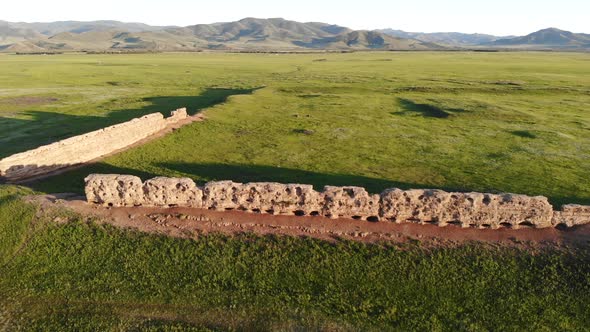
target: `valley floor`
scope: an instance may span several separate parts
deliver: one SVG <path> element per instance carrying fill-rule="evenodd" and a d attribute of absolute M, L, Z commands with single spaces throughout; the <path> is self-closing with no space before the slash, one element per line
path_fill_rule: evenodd
<path fill-rule="evenodd" d="M 213 180 L 268 181 L 330 185 L 359 185 L 376 194 L 386 188 L 437 188 L 462 191 L 505 192 L 547 196 L 555 207 L 565 203 L 590 204 L 590 113 L 590 53 L 377 52 L 352 54 L 191 54 L 0 56 L 0 158 L 157 111 L 163 112 L 186 106 L 192 115 L 206 113 L 206 121 L 191 123 L 166 135 L 93 164 L 21 187 L 0 184 L 0 330 L 170 330 L 388 330 L 479 331 L 498 330 L 581 331 L 590 324 L 590 248 L 587 227 L 570 230 L 464 230 L 421 225 L 346 224 L 345 234 L 315 233 L 320 227 L 313 219 L 284 219 L 291 236 L 283 236 L 267 216 L 202 212 L 192 216 L 186 211 L 147 211 L 138 215 L 126 210 L 89 210 L 79 202 L 26 201 L 25 197 L 83 191 L 83 178 L 90 173 L 135 174 L 145 179 L 157 176 L 189 177 L 200 183 Z M 383 241 L 356 229 L 364 226 L 387 230 L 394 239 Z"/>
<path fill-rule="evenodd" d="M 282 230 L 265 231 L 272 218 L 284 227 L 295 223 L 272 217 L 241 218 L 236 214 L 178 211 L 188 216 L 179 221 L 154 211 L 132 211 L 117 209 L 97 211 L 76 201 L 51 202 L 53 197 L 32 195 L 29 189 L 7 186 L 0 189 L 0 229 L 4 238 L 0 246 L 0 326 L 7 330 L 129 331 L 298 330 L 528 330 L 582 331 L 589 322 L 589 309 L 590 248 L 586 228 L 569 232 L 529 230 L 508 232 L 485 230 L 467 230 L 458 236 L 430 225 L 391 226 L 392 239 L 359 238 L 353 235 L 312 234 L 291 228 L 281 235 Z M 305 220 L 299 223 L 312 229 L 319 225 Z M 356 229 L 360 225 L 344 222 L 344 229 Z M 499 238 L 487 237 L 493 231 Z"/>

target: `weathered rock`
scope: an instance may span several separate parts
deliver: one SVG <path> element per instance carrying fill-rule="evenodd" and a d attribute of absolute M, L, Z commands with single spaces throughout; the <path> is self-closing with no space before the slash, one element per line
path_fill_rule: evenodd
<path fill-rule="evenodd" d="M 487 194 L 488 200 L 484 193 L 484 199 L 479 210 L 483 211 L 483 215 L 479 216 L 479 220 L 490 219 L 492 226 L 503 224 L 509 224 L 514 228 L 521 226 L 532 226 L 536 228 L 541 228 L 550 227 L 553 213 L 553 209 L 547 198 L 542 196 L 536 196 L 532 197 L 524 195 L 509 194 L 493 195 Z"/>
<path fill-rule="evenodd" d="M 88 162 L 129 146 L 163 129 L 168 125 L 187 117 L 186 109 L 180 109 L 173 112 L 171 118 L 165 119 L 161 113 L 155 113 L 101 129 L 76 136 L 31 150 L 13 155 L 0 160 L 0 177 L 8 181 L 17 181 L 52 172 L 69 166 Z"/>
<path fill-rule="evenodd" d="M 322 194 L 324 201 L 322 214 L 331 218 L 352 218 L 366 220 L 368 217 L 374 220 L 379 218 L 379 205 L 380 195 L 370 195 L 363 187 L 348 187 L 326 186 Z"/>
<path fill-rule="evenodd" d="M 204 194 L 204 204 L 206 207 L 218 210 L 237 209 L 255 212 L 278 214 L 292 214 L 297 213 L 306 214 L 310 214 L 321 209 L 320 202 L 320 194 L 314 191 L 312 185 L 287 184 L 273 183 L 267 182 L 242 184 L 229 181 L 220 181 L 218 182 L 210 182 L 206 184 L 203 190 Z"/>
<path fill-rule="evenodd" d="M 590 224 L 590 206 L 586 206 L 573 204 L 563 205 L 561 211 L 555 211 L 553 215 L 552 221 L 552 225 L 555 226 L 562 224 L 569 227 L 586 224 Z"/>
<path fill-rule="evenodd" d="M 202 190 L 198 188 L 192 179 L 186 178 L 176 178 L 156 177 L 145 182 L 143 186 L 144 198 L 144 205 L 155 206 L 173 206 L 196 207 L 202 207 L 203 201 L 203 194 Z"/>
<path fill-rule="evenodd" d="M 142 183 L 138 177 L 122 175 L 107 175 L 91 174 L 86 179 L 86 189 L 87 200 L 92 203 L 114 206 L 135 206 L 140 205 L 163 206 L 202 207 L 220 210 L 236 209 L 262 213 L 306 215 L 322 215 L 334 218 L 344 218 L 367 219 L 373 221 L 384 219 L 397 222 L 435 223 L 442 226 L 452 223 L 465 227 L 496 228 L 507 226 L 515 228 L 525 225 L 538 228 L 554 226 L 560 224 L 571 226 L 590 223 L 590 206 L 566 205 L 559 211 L 554 212 L 546 197 L 530 197 L 526 195 L 446 192 L 441 190 L 412 190 L 388 189 L 380 195 L 371 195 L 363 188 L 326 186 L 321 194 L 316 192 L 311 185 L 266 182 L 242 184 L 229 181 L 208 182 L 201 190 L 191 179 L 155 178 Z"/>
<path fill-rule="evenodd" d="M 180 108 L 173 111 L 171 111 L 171 116 L 166 119 L 166 122 L 171 123 L 175 123 L 179 121 L 188 117 L 187 109 L 185 108 Z"/>
<path fill-rule="evenodd" d="M 108 206 L 135 206 L 140 205 L 144 202 L 143 187 L 142 181 L 139 177 L 127 175 L 92 174 L 85 178 L 85 189 L 87 201 L 93 203 Z"/>
<path fill-rule="evenodd" d="M 217 210 L 236 209 L 240 207 L 238 196 L 241 194 L 243 183 L 235 183 L 231 181 L 213 181 L 205 184 L 203 188 L 203 207 Z"/>
<path fill-rule="evenodd" d="M 415 222 L 437 223 L 451 218 L 447 214 L 453 214 L 453 212 L 448 210 L 446 204 L 450 197 L 449 193 L 439 190 L 409 190 L 405 191 L 395 188 L 384 191 L 381 195 L 380 205 L 381 209 L 380 213 L 382 217 L 398 223 L 410 221 Z"/>
<path fill-rule="evenodd" d="M 457 223 L 464 227 L 487 227 L 496 228 L 506 225 L 517 227 L 524 224 L 534 226 L 539 228 L 551 226 L 552 209 L 546 197 L 532 197 L 521 195 L 506 194 L 500 195 L 477 193 L 450 193 L 439 190 L 411 190 L 403 191 L 399 189 L 389 189 L 382 193 L 380 205 L 382 217 L 397 222 L 407 222 L 436 223 L 442 226 L 452 223 Z"/>
<path fill-rule="evenodd" d="M 320 194 L 313 190 L 313 186 L 309 185 L 293 184 L 285 184 L 265 182 L 259 183 L 248 183 L 243 185 L 237 195 L 237 199 L 240 209 L 263 212 L 274 214 L 292 214 L 309 215 L 321 211 L 320 200 Z"/>

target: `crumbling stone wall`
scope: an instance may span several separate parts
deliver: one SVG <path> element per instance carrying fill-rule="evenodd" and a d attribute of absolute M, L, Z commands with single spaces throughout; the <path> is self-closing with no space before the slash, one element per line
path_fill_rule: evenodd
<path fill-rule="evenodd" d="M 320 195 L 315 191 L 311 185 L 270 183 L 249 183 L 245 184 L 228 181 L 221 181 L 217 182 L 209 182 L 203 188 L 203 206 L 209 208 L 217 210 L 236 209 L 248 211 L 269 213 L 272 214 L 293 214 L 295 213 L 304 215 L 316 212 L 318 215 L 321 208 L 320 201 Z"/>
<path fill-rule="evenodd" d="M 172 111 L 171 117 L 165 119 L 161 113 L 154 113 L 122 123 L 60 141 L 31 150 L 13 155 L 0 160 L 0 177 L 7 181 L 17 181 L 49 173 L 62 168 L 91 161 L 129 146 L 164 129 L 169 125 L 177 122 L 187 117 L 186 108 Z"/>
<path fill-rule="evenodd" d="M 531 197 L 523 195 L 506 194 L 498 195 L 494 194 L 446 192 L 441 190 L 411 190 L 403 191 L 399 189 L 389 189 L 381 194 L 381 209 L 383 217 L 394 222 L 415 221 L 434 223 L 443 226 L 452 223 L 463 227 L 496 228 L 503 226 L 510 226 L 514 228 L 524 225 L 533 225 L 537 227 L 550 227 L 553 210 L 546 197 Z"/>
<path fill-rule="evenodd" d="M 570 204 L 562 206 L 561 211 L 555 211 L 552 219 L 552 223 L 554 226 L 563 225 L 570 227 L 583 224 L 590 224 L 590 206 L 586 206 Z"/>
<path fill-rule="evenodd" d="M 590 223 L 590 206 L 566 205 L 559 211 L 554 212 L 546 197 L 509 194 L 464 193 L 425 189 L 415 190 L 388 189 L 379 195 L 371 195 L 363 188 L 326 186 L 322 192 L 315 191 L 311 185 L 264 182 L 243 184 L 230 181 L 209 182 L 202 187 L 197 186 L 191 179 L 158 177 L 144 182 L 136 176 L 92 174 L 86 178 L 86 196 L 89 203 L 113 206 L 197 207 L 219 210 L 238 210 L 279 215 L 320 215 L 332 218 L 349 218 L 376 221 L 382 220 L 396 222 L 434 223 L 442 227 L 452 223 L 462 227 L 493 228 L 507 227 L 516 228 L 524 226 L 542 228 L 560 225 L 572 226 Z"/>

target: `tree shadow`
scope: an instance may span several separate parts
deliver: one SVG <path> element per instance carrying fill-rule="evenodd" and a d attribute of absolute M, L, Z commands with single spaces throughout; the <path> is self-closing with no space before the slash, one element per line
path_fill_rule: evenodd
<path fill-rule="evenodd" d="M 120 123 L 155 112 L 161 112 L 167 117 L 170 111 L 183 107 L 187 108 L 189 115 L 194 115 L 202 110 L 224 102 L 232 95 L 250 94 L 257 89 L 236 89 L 208 88 L 201 94 L 197 96 L 164 96 L 150 97 L 142 100 L 150 104 L 138 109 L 127 109 L 109 112 L 107 116 L 76 115 L 52 112 L 36 111 L 19 112 L 31 119 L 19 119 L 4 117 L 0 117 L 0 159 L 16 153 L 22 152 L 64 139 Z"/>
<path fill-rule="evenodd" d="M 398 98 L 399 105 L 404 109 L 400 112 L 394 112 L 390 114 L 397 115 L 403 115 L 412 113 L 416 113 L 424 117 L 439 118 L 443 119 L 451 116 L 455 113 L 462 113 L 467 111 L 463 109 L 444 109 L 440 107 L 434 105 L 428 104 L 420 104 L 408 99 Z"/>

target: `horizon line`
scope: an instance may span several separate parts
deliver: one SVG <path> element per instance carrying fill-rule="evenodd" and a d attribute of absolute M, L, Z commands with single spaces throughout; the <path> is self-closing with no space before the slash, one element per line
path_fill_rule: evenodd
<path fill-rule="evenodd" d="M 423 33 L 427 34 L 446 33 L 477 34 L 499 37 L 503 37 L 524 36 L 536 32 L 549 29 L 554 29 L 568 32 L 586 34 L 586 32 L 577 32 L 566 30 L 552 26 L 532 30 L 524 35 L 512 33 L 507 35 L 482 32 L 466 32 L 457 30 L 453 31 L 444 31 L 440 30 L 428 31 L 412 31 L 413 29 L 406 29 L 387 27 L 364 29 L 360 29 L 350 28 L 350 26 L 333 23 L 328 23 L 320 21 L 302 21 L 294 20 L 282 17 L 258 17 L 248 16 L 237 20 L 222 21 L 207 23 L 197 23 L 186 25 L 179 25 L 155 24 L 138 21 L 131 21 L 111 19 L 81 20 L 69 19 L 49 21 L 24 21 L 20 20 L 12 21 L 0 19 L 0 22 L 23 24 L 45 24 L 69 22 L 89 23 L 98 22 L 115 22 L 127 24 L 140 24 L 160 28 L 167 28 L 176 27 L 181 28 L 199 25 L 211 25 L 238 22 L 247 19 L 269 20 L 276 19 L 301 23 L 319 23 L 338 26 L 354 30 L 361 30 L 374 31 L 391 29 L 409 33 Z"/>

